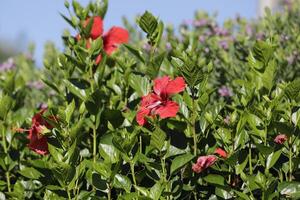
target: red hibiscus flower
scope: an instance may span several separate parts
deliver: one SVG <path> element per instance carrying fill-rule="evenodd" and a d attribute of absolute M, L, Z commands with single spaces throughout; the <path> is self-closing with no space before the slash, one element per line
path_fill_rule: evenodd
<path fill-rule="evenodd" d="M 89 48 L 91 47 L 89 40 L 90 37 L 92 40 L 95 40 L 102 36 L 104 51 L 109 55 L 111 55 L 117 49 L 120 44 L 127 43 L 129 39 L 129 34 L 127 30 L 120 27 L 116 27 L 116 26 L 112 27 L 107 33 L 103 34 L 103 21 L 101 17 L 99 16 L 95 16 L 95 17 L 86 19 L 83 25 L 84 25 L 85 28 L 89 23 L 91 19 L 93 19 L 93 23 L 88 37 L 86 41 L 86 47 Z M 95 60 L 95 64 L 98 65 L 100 62 L 102 58 L 101 54 L 99 54 Z M 81 40 L 81 36 L 77 34 L 76 38 L 77 40 Z"/>
<path fill-rule="evenodd" d="M 213 155 L 209 155 L 207 156 L 201 156 L 197 159 L 197 163 L 193 164 L 192 169 L 195 173 L 200 173 L 207 168 L 211 166 L 217 161 L 217 157 Z"/>
<path fill-rule="evenodd" d="M 227 156 L 228 156 L 226 151 L 221 148 L 217 148 L 215 151 L 215 154 L 219 155 L 220 157 L 227 158 Z"/>
<path fill-rule="evenodd" d="M 49 153 L 48 149 L 47 138 L 47 137 L 42 134 L 43 130 L 46 128 L 51 129 L 53 128 L 42 116 L 46 109 L 42 109 L 41 111 L 34 115 L 34 116 L 32 119 L 32 125 L 29 131 L 29 133 L 28 138 L 30 142 L 29 141 L 28 147 L 35 152 L 41 155 L 45 155 Z M 56 117 L 51 116 L 50 118 L 54 119 Z"/>
<path fill-rule="evenodd" d="M 287 135 L 283 134 L 279 134 L 279 136 L 278 134 L 274 140 L 274 142 L 278 144 L 282 144 L 288 139 Z"/>
<path fill-rule="evenodd" d="M 172 81 L 169 76 L 163 76 L 165 77 L 155 79 L 154 82 L 154 89 L 153 87 L 154 92 L 142 97 L 140 108 L 137 114 L 136 119 L 139 125 L 144 125 L 146 122 L 146 116 L 150 116 L 159 115 L 162 119 L 170 117 L 175 117 L 179 109 L 179 105 L 175 102 L 170 100 L 170 97 L 175 94 L 182 92 L 185 88 L 185 82 L 182 77 L 178 77 Z"/>

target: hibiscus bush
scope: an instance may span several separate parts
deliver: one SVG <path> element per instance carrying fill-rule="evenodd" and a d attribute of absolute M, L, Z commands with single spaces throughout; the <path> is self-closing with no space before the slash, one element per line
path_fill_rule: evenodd
<path fill-rule="evenodd" d="M 73 30 L 65 31 L 62 37 L 65 47 L 62 53 L 51 42 L 45 45 L 44 68 L 36 68 L 31 52 L 9 59 L 0 65 L 0 130 L 1 134 L 0 157 L 0 199 L 118 199 L 122 200 L 141 199 L 241 199 L 249 200 L 260 199 L 300 199 L 300 193 L 300 108 L 300 78 L 299 34 L 300 6 L 290 1 L 283 2 L 281 12 L 272 14 L 267 9 L 265 18 L 254 21 L 248 21 L 238 16 L 219 25 L 213 17 L 201 11 L 196 12 L 194 20 L 186 20 L 177 28 L 165 24 L 157 17 L 146 10 L 133 24 L 124 18 L 124 27 L 115 26 L 103 31 L 103 24 L 108 20 L 105 16 L 108 6 L 108 0 L 93 2 L 84 7 L 74 0 L 65 4 L 68 15 L 60 14 Z"/>

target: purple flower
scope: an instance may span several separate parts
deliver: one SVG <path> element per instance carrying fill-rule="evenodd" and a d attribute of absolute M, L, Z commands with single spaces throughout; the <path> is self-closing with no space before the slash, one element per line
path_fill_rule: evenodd
<path fill-rule="evenodd" d="M 203 35 L 200 35 L 202 36 L 198 36 L 200 37 L 198 38 L 201 43 L 204 43 L 206 39 L 207 38 Z"/>
<path fill-rule="evenodd" d="M 257 33 L 256 36 L 257 40 L 263 40 L 265 36 L 264 33 Z"/>
<path fill-rule="evenodd" d="M 188 26 L 192 24 L 193 23 L 192 20 L 188 19 L 184 20 L 183 19 L 182 25 L 184 26 Z"/>
<path fill-rule="evenodd" d="M 151 50 L 151 45 L 150 45 L 147 43 L 145 43 L 142 48 L 147 52 L 150 52 Z"/>
<path fill-rule="evenodd" d="M 1 71 L 5 72 L 3 71 L 8 71 L 14 69 L 15 67 L 16 66 L 13 58 L 8 58 L 6 61 L 1 64 L 0 65 L 0 73 Z"/>
<path fill-rule="evenodd" d="M 193 21 L 193 25 L 196 27 L 202 27 L 207 25 L 208 23 L 207 19 L 201 19 L 199 20 L 195 20 Z"/>
<path fill-rule="evenodd" d="M 39 81 L 31 81 L 33 82 L 29 82 L 27 85 L 31 88 L 34 89 L 32 88 L 39 90 L 40 90 L 44 88 L 44 86 L 43 82 Z"/>
<path fill-rule="evenodd" d="M 220 40 L 222 41 L 219 41 L 219 47 L 225 50 L 227 50 L 229 48 L 228 41 L 224 40 Z"/>
<path fill-rule="evenodd" d="M 222 86 L 222 87 L 218 89 L 218 92 L 221 97 L 231 97 L 233 94 L 231 90 L 226 86 Z"/>
<path fill-rule="evenodd" d="M 26 59 L 30 61 L 33 61 L 34 59 L 32 54 L 28 52 L 27 52 L 23 54 Z"/>
<path fill-rule="evenodd" d="M 172 47 L 170 43 L 168 42 L 167 41 L 166 46 L 167 51 L 171 51 L 172 49 Z"/>
<path fill-rule="evenodd" d="M 247 24 L 245 30 L 246 28 L 246 34 L 250 36 L 252 35 L 252 29 L 251 25 Z"/>
<path fill-rule="evenodd" d="M 227 29 L 219 27 L 214 27 L 214 29 L 213 30 L 216 35 L 223 36 L 227 36 L 229 33 Z"/>

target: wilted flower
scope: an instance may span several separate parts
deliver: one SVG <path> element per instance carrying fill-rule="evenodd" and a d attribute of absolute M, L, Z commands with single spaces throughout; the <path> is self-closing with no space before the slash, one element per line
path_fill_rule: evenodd
<path fill-rule="evenodd" d="M 231 97 L 233 95 L 231 89 L 226 86 L 222 86 L 222 87 L 218 89 L 218 92 L 221 97 Z"/>
<path fill-rule="evenodd" d="M 5 72 L 3 71 L 8 71 L 14 69 L 15 67 L 15 63 L 13 58 L 8 58 L 6 61 L 1 64 L 0 65 L 0 73 L 1 71 Z"/>
<path fill-rule="evenodd" d="M 144 125 L 146 122 L 146 116 L 150 116 L 159 115 L 162 119 L 171 117 L 175 117 L 179 109 L 179 105 L 175 102 L 170 100 L 170 97 L 175 94 L 182 92 L 185 88 L 185 82 L 182 77 L 178 77 L 172 81 L 169 76 L 163 76 L 165 77 L 155 79 L 153 88 L 154 92 L 142 97 L 141 104 L 137 114 L 136 119 L 139 125 Z"/>
<path fill-rule="evenodd" d="M 207 168 L 211 166 L 217 161 L 217 157 L 213 155 L 209 155 L 207 156 L 201 156 L 197 159 L 197 163 L 193 164 L 192 169 L 195 173 L 200 173 Z"/>
<path fill-rule="evenodd" d="M 226 151 L 221 148 L 217 148 L 215 151 L 215 154 L 219 155 L 220 157 L 227 158 L 227 156 L 228 156 Z"/>
<path fill-rule="evenodd" d="M 230 116 L 228 115 L 223 119 L 225 120 L 223 120 L 225 124 L 229 125 L 230 123 Z"/>
<path fill-rule="evenodd" d="M 89 48 L 91 47 L 89 40 L 90 37 L 93 40 L 99 39 L 97 38 L 102 37 L 103 41 L 103 47 L 105 52 L 109 55 L 110 55 L 117 49 L 120 44 L 127 43 L 129 39 L 129 35 L 128 31 L 120 27 L 113 26 L 107 33 L 103 34 L 103 21 L 101 17 L 100 16 L 96 16 L 92 18 L 87 18 L 84 23 L 84 27 L 88 25 L 91 19 L 93 19 L 93 22 L 89 36 L 86 41 L 86 45 L 88 49 Z M 99 64 L 102 58 L 101 54 L 99 54 L 96 59 L 95 62 L 96 65 Z M 76 37 L 78 41 L 79 40 L 81 39 L 81 35 L 77 35 Z"/>
<path fill-rule="evenodd" d="M 288 139 L 287 135 L 284 134 L 280 134 L 275 137 L 274 142 L 278 144 L 282 144 Z"/>
<path fill-rule="evenodd" d="M 289 65 L 292 65 L 293 64 L 295 60 L 295 56 L 293 55 L 291 55 L 286 58 L 286 59 Z"/>

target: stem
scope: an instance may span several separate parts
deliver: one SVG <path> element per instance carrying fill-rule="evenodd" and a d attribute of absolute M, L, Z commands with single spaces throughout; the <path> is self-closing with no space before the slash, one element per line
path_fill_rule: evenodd
<path fill-rule="evenodd" d="M 6 178 L 8 190 L 8 192 L 11 192 L 10 177 L 10 175 L 8 171 L 6 173 Z"/>
<path fill-rule="evenodd" d="M 289 181 L 292 181 L 292 142 L 290 137 L 289 148 Z"/>
<path fill-rule="evenodd" d="M 135 174 L 134 168 L 134 164 L 130 163 L 130 167 L 133 181 L 135 186 L 137 186 Z"/>
<path fill-rule="evenodd" d="M 5 155 L 8 155 L 8 150 L 6 141 L 5 132 L 4 124 L 2 124 L 2 139 L 4 151 Z M 10 175 L 9 171 L 8 171 L 4 174 L 6 174 L 6 180 L 7 184 L 8 192 L 11 192 L 10 176 Z M 7 156 L 5 158 L 5 163 L 7 166 L 8 161 Z"/>
<path fill-rule="evenodd" d="M 197 140 L 195 127 L 196 119 L 196 115 L 195 111 L 196 113 L 195 103 L 194 92 L 192 89 L 192 120 L 191 124 L 192 123 L 191 125 L 193 138 L 194 150 L 194 152 L 193 153 L 195 157 L 197 154 Z"/>
<path fill-rule="evenodd" d="M 166 189 L 165 187 L 166 192 L 169 192 L 169 190 L 167 178 L 166 167 L 165 161 L 165 157 L 164 155 L 162 159 L 161 157 L 162 170 L 163 180 L 166 185 Z M 169 198 L 171 197 L 167 196 L 167 200 L 171 199 Z"/>
<path fill-rule="evenodd" d="M 139 144 L 140 149 L 140 153 L 142 153 L 142 138 L 141 133 L 139 137 L 140 142 L 140 146 Z"/>
<path fill-rule="evenodd" d="M 252 158 L 251 143 L 251 139 L 249 142 L 249 165 L 250 175 L 254 174 L 253 173 L 252 166 Z"/>
<path fill-rule="evenodd" d="M 110 184 L 107 184 L 108 190 L 108 200 L 111 200 L 111 188 Z"/>
<path fill-rule="evenodd" d="M 68 199 L 71 200 L 72 199 L 71 196 L 70 192 L 68 188 L 69 187 L 66 187 L 67 195 L 68 195 Z"/>
<path fill-rule="evenodd" d="M 96 161 L 96 153 L 97 147 L 96 144 L 97 146 L 96 141 L 96 129 L 97 128 L 93 127 L 93 160 L 94 164 Z"/>

